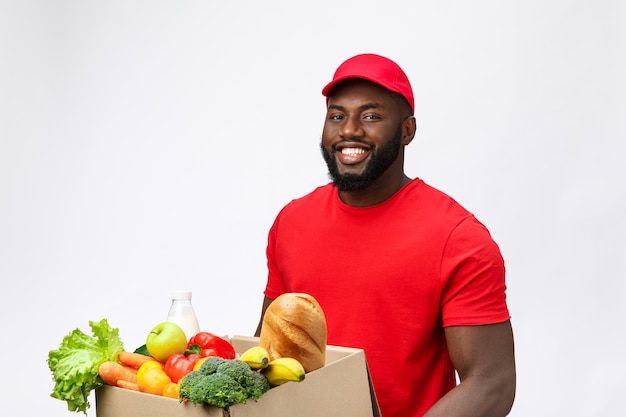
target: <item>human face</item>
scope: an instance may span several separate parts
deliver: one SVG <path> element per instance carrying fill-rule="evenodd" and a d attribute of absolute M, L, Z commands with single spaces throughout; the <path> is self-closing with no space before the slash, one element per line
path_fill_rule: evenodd
<path fill-rule="evenodd" d="M 403 131 L 402 127 L 403 111 L 397 98 L 380 86 L 363 80 L 352 80 L 339 85 L 329 98 L 327 114 L 324 126 L 321 145 L 322 154 L 327 164 L 331 179 L 340 191 L 358 191 L 365 190 L 390 171 L 403 175 L 402 168 Z"/>
<path fill-rule="evenodd" d="M 340 171 L 338 159 L 347 157 L 354 158 L 358 156 L 344 155 L 343 154 L 335 155 L 338 151 L 329 151 L 321 144 L 322 154 L 327 165 L 331 179 L 340 191 L 358 191 L 366 189 L 384 174 L 387 170 L 397 159 L 401 149 L 401 131 L 399 128 L 395 135 L 386 143 L 372 151 L 368 161 L 365 165 L 361 173 L 357 173 Z"/>

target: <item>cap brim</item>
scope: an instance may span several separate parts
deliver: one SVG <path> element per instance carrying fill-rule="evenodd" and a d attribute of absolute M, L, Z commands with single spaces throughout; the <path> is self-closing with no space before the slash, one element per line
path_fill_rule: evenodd
<path fill-rule="evenodd" d="M 361 79 L 366 80 L 390 90 L 389 87 L 382 84 L 378 81 L 371 78 L 366 77 L 359 75 L 360 76 L 352 75 L 348 75 L 335 79 L 326 85 L 322 90 L 322 95 L 328 97 L 331 93 L 334 88 L 340 83 L 348 80 L 355 79 Z"/>

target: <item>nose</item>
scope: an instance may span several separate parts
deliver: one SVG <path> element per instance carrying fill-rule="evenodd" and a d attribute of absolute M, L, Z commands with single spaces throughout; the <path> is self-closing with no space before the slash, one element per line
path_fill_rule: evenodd
<path fill-rule="evenodd" d="M 361 120 L 357 117 L 347 117 L 342 124 L 339 131 L 340 135 L 344 138 L 362 138 L 365 134 Z"/>

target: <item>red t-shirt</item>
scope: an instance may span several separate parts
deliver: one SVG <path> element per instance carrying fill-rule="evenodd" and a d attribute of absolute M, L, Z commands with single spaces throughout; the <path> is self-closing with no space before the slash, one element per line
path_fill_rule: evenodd
<path fill-rule="evenodd" d="M 289 203 L 278 215 L 269 233 L 267 252 L 269 275 L 265 295 L 273 299 L 285 292 L 302 292 L 310 294 L 318 300 L 326 316 L 328 328 L 328 344 L 361 348 L 365 351 L 383 417 L 421 417 L 432 405 L 455 385 L 455 374 L 447 352 L 443 328 L 447 326 L 489 324 L 509 320 L 505 296 L 505 268 L 499 249 L 486 228 L 470 213 L 448 196 L 416 178 L 387 201 L 371 207 L 355 208 L 342 203 L 335 187 L 329 184 Z"/>

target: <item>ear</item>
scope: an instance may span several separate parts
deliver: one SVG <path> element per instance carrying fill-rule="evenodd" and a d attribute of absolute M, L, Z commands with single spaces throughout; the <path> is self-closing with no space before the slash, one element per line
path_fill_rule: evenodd
<path fill-rule="evenodd" d="M 402 144 L 405 146 L 410 144 L 414 137 L 417 129 L 417 124 L 416 120 L 414 116 L 409 116 L 402 124 Z"/>

